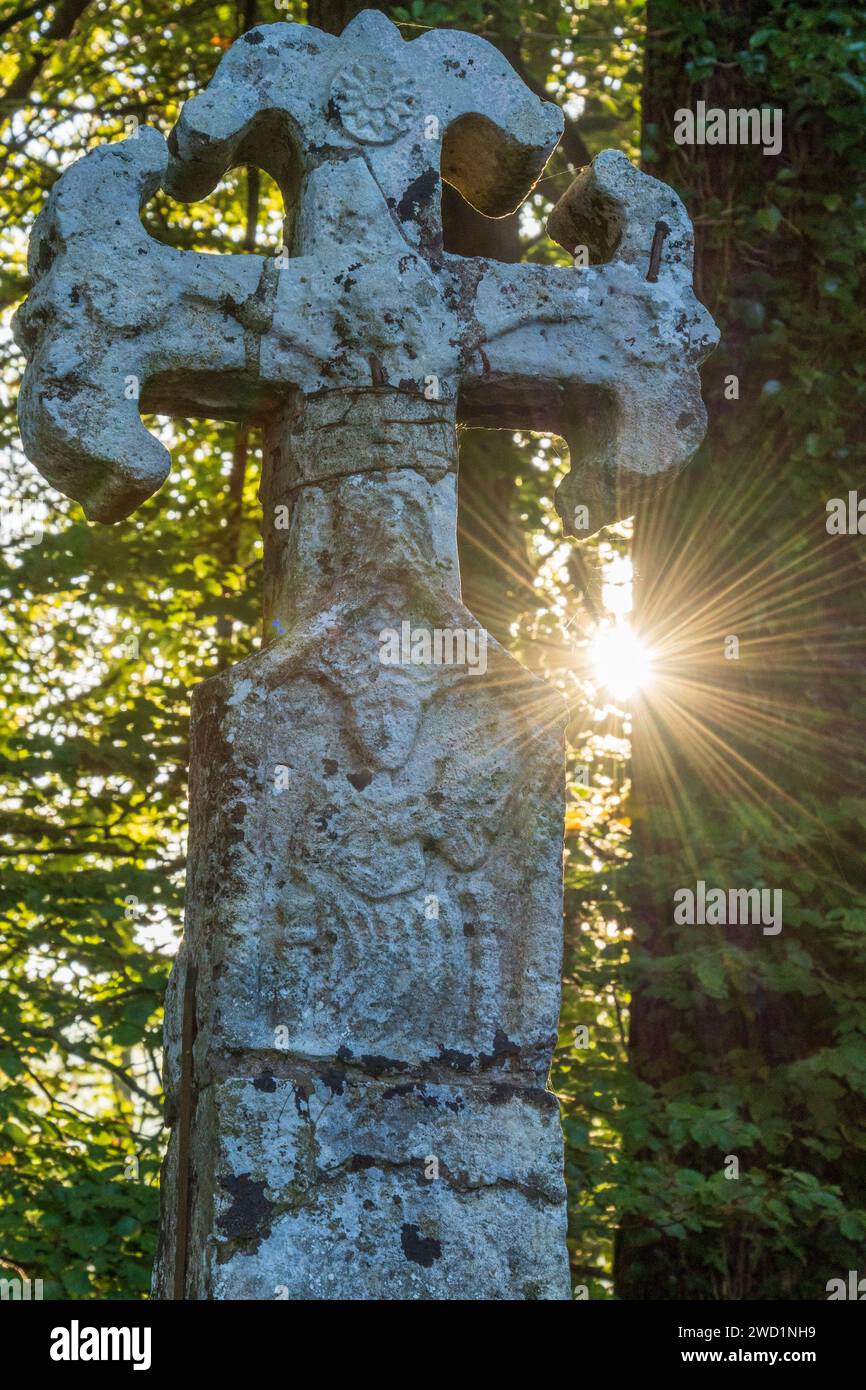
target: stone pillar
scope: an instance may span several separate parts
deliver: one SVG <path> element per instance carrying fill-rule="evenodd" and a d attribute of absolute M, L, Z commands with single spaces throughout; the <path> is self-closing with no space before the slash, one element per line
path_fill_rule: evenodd
<path fill-rule="evenodd" d="M 391 1299 L 556 1299 L 569 1297 L 562 1145 L 557 1100 L 545 1088 L 560 1006 L 563 711 L 560 700 L 485 635 L 461 604 L 456 549 L 456 436 L 451 409 L 392 390 L 326 393 L 289 411 L 269 430 L 263 486 L 268 630 L 275 618 L 282 632 L 269 647 L 198 688 L 194 697 L 188 915 L 169 1002 L 167 1075 L 173 1131 L 163 1194 L 166 1214 L 186 1202 L 180 1227 L 166 1220 L 156 1279 L 157 1296 L 194 1298 Z M 195 1045 L 183 1060 L 185 981 L 195 977 Z M 383 664 L 397 650 L 390 633 L 420 660 Z"/>

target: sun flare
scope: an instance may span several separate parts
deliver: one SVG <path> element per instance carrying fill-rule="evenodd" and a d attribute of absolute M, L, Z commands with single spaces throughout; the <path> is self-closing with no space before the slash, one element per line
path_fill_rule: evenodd
<path fill-rule="evenodd" d="M 646 645 L 627 623 L 619 622 L 600 626 L 590 642 L 590 657 L 593 670 L 599 684 L 607 689 L 615 699 L 626 700 L 646 686 L 651 676 L 652 663 L 649 650 Z"/>

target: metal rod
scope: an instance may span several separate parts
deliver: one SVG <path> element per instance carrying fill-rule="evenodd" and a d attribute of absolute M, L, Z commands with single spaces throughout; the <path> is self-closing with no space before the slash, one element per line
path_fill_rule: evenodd
<path fill-rule="evenodd" d="M 670 227 L 662 219 L 656 222 L 653 240 L 650 253 L 649 267 L 646 277 L 647 282 L 657 282 L 664 240 L 670 232 Z"/>

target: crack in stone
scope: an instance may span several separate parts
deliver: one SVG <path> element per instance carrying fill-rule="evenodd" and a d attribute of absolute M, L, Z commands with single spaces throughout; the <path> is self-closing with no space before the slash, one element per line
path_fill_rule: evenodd
<path fill-rule="evenodd" d="M 523 1063 L 523 1067 L 508 1069 L 494 1064 L 486 1065 L 470 1054 L 465 1054 L 469 1064 L 477 1064 L 478 1070 L 469 1072 L 453 1063 L 436 1058 L 426 1063 L 396 1059 L 347 1056 L 334 1058 L 319 1058 L 287 1050 L 267 1049 L 238 1053 L 209 1061 L 206 1076 L 200 1078 L 200 1087 L 208 1086 L 229 1079 L 254 1081 L 262 1075 L 281 1080 L 322 1080 L 328 1074 L 359 1083 L 375 1082 L 387 1078 L 401 1085 L 454 1087 L 485 1090 L 503 1088 L 493 1099 L 504 1102 L 511 1098 L 509 1092 L 525 1093 L 528 1101 L 537 1096 L 553 1097 L 539 1080 L 539 1072 L 530 1070 L 535 1056 L 543 1060 L 550 1053 L 548 1040 L 541 1040 L 515 1054 L 515 1061 Z"/>

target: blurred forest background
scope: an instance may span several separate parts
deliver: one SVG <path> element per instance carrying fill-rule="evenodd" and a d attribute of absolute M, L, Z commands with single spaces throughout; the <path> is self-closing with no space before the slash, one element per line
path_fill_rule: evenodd
<path fill-rule="evenodd" d="M 569 1243 L 578 1298 L 824 1299 L 826 1280 L 866 1269 L 866 937 L 863 593 L 865 540 L 826 532 L 826 502 L 866 483 L 863 465 L 866 10 L 831 0 L 665 0 L 522 4 L 412 0 L 382 7 L 411 36 L 442 24 L 482 33 L 567 114 L 566 136 L 524 211 L 489 224 L 446 191 L 448 249 L 509 260 L 558 258 L 542 229 L 547 210 L 593 153 L 613 145 L 677 188 L 696 224 L 698 293 L 722 327 L 722 343 L 702 372 L 711 425 L 700 456 L 644 515 L 580 545 L 564 541 L 550 499 L 564 464 L 561 440 L 480 432 L 464 435 L 461 456 L 461 546 L 466 600 L 485 626 L 567 693 L 571 708 L 566 873 L 566 963 L 561 1038 L 551 1083 L 562 1100 L 570 1200 Z M 189 687 L 248 653 L 260 637 L 259 439 L 253 427 L 197 421 L 159 425 L 175 456 L 170 482 L 131 520 L 109 529 L 85 524 L 79 508 L 48 489 L 19 451 L 14 402 L 23 364 L 7 325 L 27 289 L 26 238 L 54 180 L 79 155 L 148 121 L 167 134 L 184 100 L 205 86 L 226 46 L 255 23 L 295 18 L 338 33 L 360 4 L 298 1 L 0 0 L 0 527 L 0 911 L 0 1274 L 44 1279 L 46 1297 L 146 1297 L 155 1238 L 161 1149 L 160 1080 L 161 1002 L 182 919 Z M 279 195 L 267 175 L 238 168 L 207 203 L 183 206 L 160 196 L 142 214 L 154 236 L 184 249 L 276 251 L 281 239 Z M 783 889 L 784 930 L 672 926 L 673 892 L 696 884 Z M 673 113 L 702 99 L 712 106 L 781 108 L 785 143 L 777 158 L 754 146 L 677 146 Z M 620 634 L 627 619 L 653 651 L 653 678 L 628 701 L 591 662 L 600 633 Z"/>

